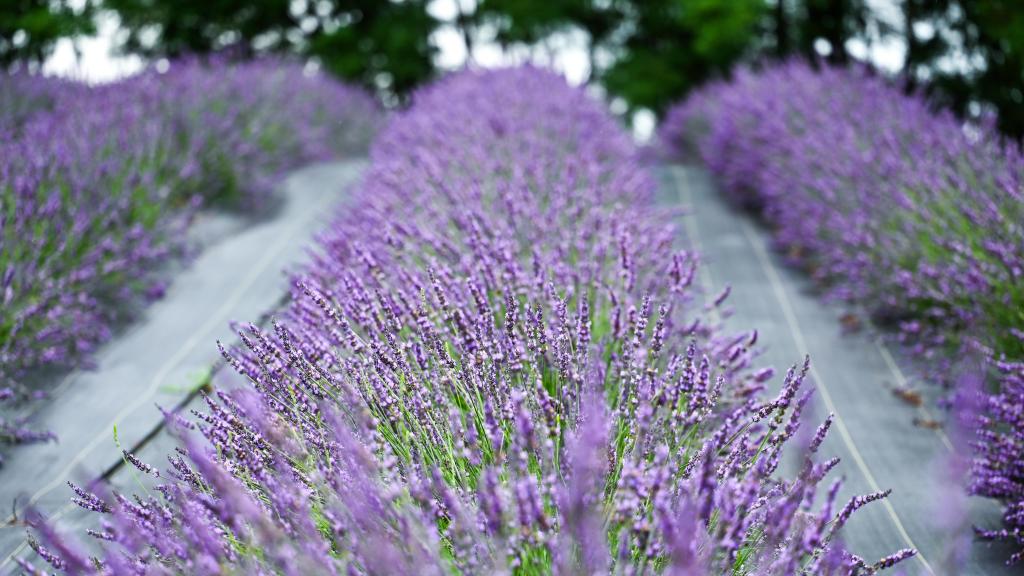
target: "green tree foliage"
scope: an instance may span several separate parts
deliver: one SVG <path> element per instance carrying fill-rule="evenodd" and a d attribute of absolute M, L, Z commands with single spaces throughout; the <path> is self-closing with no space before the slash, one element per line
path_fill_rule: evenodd
<path fill-rule="evenodd" d="M 438 23 L 426 10 L 426 1 L 406 0 L 400 3 L 377 0 L 347 0 L 345 9 L 336 13 L 333 18 L 342 25 L 329 25 L 317 34 L 311 35 L 308 52 L 318 56 L 328 70 L 338 75 L 384 92 L 403 96 L 432 76 L 434 71 L 433 60 L 435 49 L 428 40 Z"/>
<path fill-rule="evenodd" d="M 292 13 L 289 0 L 253 0 L 245 2 L 234 0 L 103 0 L 103 7 L 117 12 L 126 33 L 120 49 L 148 57 L 176 57 L 186 54 L 206 54 L 230 45 L 249 50 L 258 39 L 260 48 L 267 50 L 283 49 L 290 46 L 294 38 L 288 31 L 298 29 L 303 13 Z"/>
<path fill-rule="evenodd" d="M 927 74 L 931 63 L 947 52 L 949 47 L 941 34 L 936 33 L 928 37 L 921 37 L 915 30 L 916 24 L 923 22 L 935 22 L 948 12 L 952 3 L 951 0 L 904 0 L 902 8 L 904 20 L 902 33 L 907 49 L 904 65 L 904 70 L 911 88 L 915 87 L 919 78 Z"/>
<path fill-rule="evenodd" d="M 585 32 L 592 73 L 595 66 L 595 54 L 601 48 L 606 48 L 611 44 L 613 34 L 627 26 L 627 15 L 634 11 L 634 3 L 622 0 L 481 0 L 475 12 L 466 19 L 471 25 L 487 24 L 492 25 L 496 31 L 496 40 L 505 48 L 514 45 L 534 46 L 545 43 L 553 35 L 574 30 Z"/>
<path fill-rule="evenodd" d="M 393 96 L 403 96 L 433 75 L 433 49 L 428 39 L 438 23 L 426 11 L 426 0 L 137 0 L 103 0 L 103 7 L 116 11 L 128 33 L 120 49 L 149 57 L 194 54 L 201 55 L 229 49 L 243 56 L 264 52 L 284 52 L 318 57 L 327 69 L 340 76 Z"/>
<path fill-rule="evenodd" d="M 961 6 L 964 18 L 960 25 L 965 41 L 966 51 L 984 63 L 981 72 L 959 76 L 956 80 L 966 85 L 966 89 L 954 92 L 954 96 L 959 96 L 955 103 L 961 108 L 969 101 L 974 100 L 990 104 L 998 110 L 1000 127 L 1006 133 L 1018 138 L 1024 137 L 1024 12 L 1018 0 L 994 0 L 976 1 L 964 0 Z"/>
<path fill-rule="evenodd" d="M 652 0 L 635 3 L 631 12 L 633 20 L 628 26 L 629 34 L 618 51 L 617 60 L 599 76 L 609 92 L 623 98 L 631 108 L 648 108 L 660 113 L 694 87 L 713 77 L 725 74 L 754 44 L 766 7 L 763 0 L 735 0 L 728 2 L 713 0 Z"/>
<path fill-rule="evenodd" d="M 621 97 L 631 109 L 646 108 L 661 111 L 691 88 L 715 75 L 723 74 L 755 43 L 765 10 L 764 0 L 633 0 L 482 0 L 475 15 L 477 21 L 493 26 L 497 32 L 497 40 L 504 46 L 545 44 L 553 35 L 573 30 L 582 31 L 587 39 L 592 78 L 599 80 L 613 96 Z M 603 63 L 596 57 L 600 51 L 609 56 Z"/>
<path fill-rule="evenodd" d="M 908 49 L 904 70 L 910 89 L 925 88 L 936 98 L 964 114 L 975 104 L 998 111 L 999 125 L 1003 132 L 1018 139 L 1024 136 L 1024 18 L 1019 0 L 903 0 L 904 28 L 903 33 Z"/>
<path fill-rule="evenodd" d="M 852 60 L 848 50 L 850 39 L 870 40 L 872 29 L 876 38 L 898 36 L 907 43 L 907 54 L 903 73 L 911 90 L 922 86 L 964 114 L 976 103 L 997 109 L 1002 131 L 1018 138 L 1024 135 L 1024 16 L 1019 0 L 898 0 L 904 16 L 901 28 L 872 13 L 865 0 L 482 0 L 475 18 L 494 26 L 501 44 L 541 45 L 553 35 L 575 28 L 588 33 L 593 74 L 613 96 L 621 97 L 631 109 L 648 108 L 658 113 L 700 83 L 729 72 L 737 62 L 796 56 L 842 64 Z M 602 63 L 592 56 L 602 49 L 612 56 Z M 967 67 L 950 64 L 967 60 Z"/>
<path fill-rule="evenodd" d="M 828 43 L 826 57 L 831 63 L 842 64 L 848 62 L 849 58 L 846 44 L 849 39 L 863 34 L 867 25 L 867 10 L 863 0 L 804 0 L 795 12 L 797 16 L 795 29 L 799 50 L 808 59 L 816 59 L 821 55 L 816 46 L 821 39 Z"/>
<path fill-rule="evenodd" d="M 93 29 L 91 1 L 76 9 L 70 6 L 64 1 L 42 0 L 0 0 L 0 67 L 8 67 L 15 63 L 30 64 L 38 64 L 49 57 L 58 39 L 91 33 Z"/>

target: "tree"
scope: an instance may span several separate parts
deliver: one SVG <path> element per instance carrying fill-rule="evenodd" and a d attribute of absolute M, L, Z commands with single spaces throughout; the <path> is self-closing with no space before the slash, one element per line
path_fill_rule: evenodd
<path fill-rule="evenodd" d="M 911 88 L 922 88 L 939 101 L 950 106 L 963 115 L 967 115 L 974 105 L 986 106 L 998 113 L 999 128 L 1004 133 L 1019 140 L 1024 134 L 1024 14 L 1013 0 L 903 0 L 904 35 L 908 49 L 903 71 Z M 966 67 L 949 65 L 956 60 L 969 63 Z M 929 30 L 929 34 L 923 37 L 917 32 L 918 27 Z"/>
<path fill-rule="evenodd" d="M 960 8 L 964 17 L 961 26 L 966 51 L 984 63 L 981 70 L 964 76 L 963 81 L 968 87 L 961 95 L 957 104 L 964 106 L 967 100 L 989 103 L 998 110 L 999 126 L 1003 132 L 1018 139 L 1024 137 L 1024 13 L 1020 9 L 1019 3 L 1012 0 L 962 0 Z"/>
<path fill-rule="evenodd" d="M 903 11 L 904 23 L 902 33 L 907 49 L 903 70 L 908 82 L 908 89 L 915 89 L 919 80 L 931 74 L 928 70 L 937 59 L 948 54 L 950 47 L 943 34 L 938 31 L 937 24 L 948 12 L 951 4 L 950 0 L 903 0 Z M 917 24 L 925 24 L 932 28 L 933 33 L 928 37 L 921 37 L 917 30 Z"/>
<path fill-rule="evenodd" d="M 754 48 L 767 6 L 763 0 L 735 0 L 731 2 L 719 2 L 715 0 L 651 0 L 632 4 L 630 33 L 619 50 L 616 61 L 602 75 L 601 80 L 611 94 L 622 97 L 631 109 L 648 108 L 660 114 L 694 87 L 714 77 L 727 74 L 736 62 Z"/>
<path fill-rule="evenodd" d="M 77 9 L 70 6 L 67 1 L 36 0 L 0 0 L 0 67 L 8 68 L 14 63 L 33 64 L 41 64 L 52 52 L 59 39 L 93 32 L 92 11 L 93 6 L 90 0 Z"/>
<path fill-rule="evenodd" d="M 298 28 L 304 13 L 291 13 L 289 0 L 256 0 L 249 2 L 233 0 L 103 0 L 103 7 L 117 12 L 126 33 L 119 48 L 123 51 L 138 54 L 145 57 L 174 57 L 206 54 L 231 46 L 244 51 L 253 50 L 257 38 L 261 50 L 279 50 L 292 46 L 295 38 L 287 32 Z"/>
<path fill-rule="evenodd" d="M 576 30 L 583 32 L 586 36 L 590 75 L 587 80 L 596 77 L 596 52 L 603 47 L 607 48 L 613 34 L 623 26 L 625 14 L 632 2 L 618 0 L 481 0 L 473 17 L 476 24 L 485 23 L 491 25 L 497 31 L 496 38 L 503 48 L 518 46 L 534 47 L 545 44 L 555 34 Z"/>
<path fill-rule="evenodd" d="M 648 108 L 660 113 L 694 86 L 716 75 L 723 74 L 756 43 L 756 37 L 765 9 L 764 0 L 736 0 L 729 2 L 707 0 L 482 0 L 475 15 L 476 20 L 494 27 L 501 46 L 542 46 L 555 35 L 572 30 L 585 32 L 592 79 L 598 80 L 612 96 L 622 98 L 631 110 Z M 598 61 L 598 51 L 611 55 L 610 62 Z"/>
<path fill-rule="evenodd" d="M 172 57 L 230 51 L 243 57 L 266 52 L 288 53 L 318 57 L 329 71 L 394 97 L 403 97 L 414 87 L 433 75 L 433 48 L 428 40 L 438 22 L 426 12 L 426 0 L 329 0 L 307 1 L 279 0 L 103 0 L 103 6 L 117 12 L 127 33 L 120 50 L 148 57 Z"/>
<path fill-rule="evenodd" d="M 422 0 L 406 0 L 400 3 L 375 0 L 357 0 L 339 4 L 337 12 L 331 14 L 329 22 L 344 22 L 342 25 L 329 24 L 310 36 L 308 53 L 319 58 L 326 69 L 341 77 L 356 81 L 385 93 L 403 97 L 435 74 L 433 60 L 435 49 L 428 39 L 438 23 L 426 10 L 426 2 Z"/>

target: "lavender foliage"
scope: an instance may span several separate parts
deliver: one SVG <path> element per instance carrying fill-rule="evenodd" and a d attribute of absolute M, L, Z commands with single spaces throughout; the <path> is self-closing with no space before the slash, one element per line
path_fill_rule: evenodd
<path fill-rule="evenodd" d="M 836 502 L 840 480 L 825 480 L 839 460 L 818 456 L 831 419 L 813 431 L 802 429 L 808 361 L 789 370 L 778 396 L 763 398 L 764 373 L 748 370 L 756 334 L 720 335 L 694 300 L 695 255 L 671 249 L 672 229 L 652 207 L 653 183 L 629 138 L 602 106 L 554 75 L 532 68 L 456 74 L 418 93 L 411 108 L 395 117 L 375 145 L 368 174 L 354 201 L 321 236 L 315 258 L 294 280 L 293 302 L 270 330 L 253 326 L 240 334 L 242 346 L 222 354 L 251 387 L 216 392 L 193 420 L 170 417 L 183 442 L 164 472 L 138 461 L 137 469 L 160 478 L 159 496 L 102 495 L 74 485 L 75 502 L 102 515 L 91 554 L 41 521 L 32 545 L 49 567 L 69 573 L 421 574 L 654 573 L 697 574 L 871 574 L 915 554 L 907 549 L 871 564 L 842 549 L 838 534 L 851 515 L 887 492 Z M 799 475 L 784 478 L 777 470 L 788 445 L 800 461 Z"/>
<path fill-rule="evenodd" d="M 988 358 L 1002 393 L 991 400 L 971 491 L 1006 502 L 1006 532 L 984 531 L 987 536 L 1003 536 L 1020 542 L 1024 503 L 1024 425 L 1021 415 L 1020 361 L 1024 358 L 1024 208 L 1024 157 L 1018 144 L 1001 139 L 990 124 L 966 124 L 945 110 L 937 110 L 919 95 L 906 95 L 901 87 L 860 68 L 811 67 L 800 60 L 755 71 L 739 71 L 733 79 L 708 86 L 671 110 L 661 130 L 662 141 L 674 155 L 698 155 L 717 176 L 727 194 L 742 205 L 761 212 L 780 248 L 824 285 L 832 296 L 861 305 L 896 328 L 901 340 L 931 367 L 930 376 L 954 374 L 956 360 L 981 353 Z"/>
<path fill-rule="evenodd" d="M 1003 514 L 1004 527 L 998 529 L 987 527 L 978 529 L 977 533 L 982 539 L 1007 541 L 1017 546 L 1008 561 L 1013 564 L 1024 560 L 1024 362 L 999 361 L 995 363 L 996 369 L 1001 376 L 999 393 L 989 397 L 983 403 L 979 418 L 981 427 L 975 447 L 977 455 L 974 461 L 970 488 L 972 493 L 1000 500 L 1006 505 Z"/>
<path fill-rule="evenodd" d="M 306 162 L 364 149 L 381 116 L 369 95 L 319 75 L 306 74 L 300 65 L 272 60 L 246 64 L 175 62 L 164 72 L 152 71 L 101 87 L 16 73 L 0 78 L 0 284 L 0 387 L 14 391 L 24 370 L 46 366 L 68 366 L 84 362 L 97 345 L 108 338 L 124 302 L 159 293 L 149 272 L 160 262 L 180 251 L 182 231 L 199 205 L 217 203 L 253 207 L 265 201 L 281 172 Z M 0 438 L 25 441 L 24 430 L 12 423 L 1 423 Z"/>

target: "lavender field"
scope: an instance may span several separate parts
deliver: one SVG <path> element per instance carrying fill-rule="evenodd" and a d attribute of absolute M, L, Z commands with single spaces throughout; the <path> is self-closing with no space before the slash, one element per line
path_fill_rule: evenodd
<path fill-rule="evenodd" d="M 1016 550 L 1009 561 L 1021 559 L 1024 497 L 1024 422 L 1021 418 L 1024 369 L 1021 287 L 1023 235 L 1020 227 L 1022 156 L 1018 143 L 1003 138 L 990 126 L 966 126 L 946 111 L 936 111 L 921 95 L 905 95 L 898 86 L 863 70 L 815 69 L 802 62 L 792 62 L 759 72 L 741 72 L 733 82 L 711 85 L 671 111 L 661 134 L 671 154 L 702 157 L 735 204 L 759 214 L 772 232 L 774 244 L 792 265 L 806 270 L 825 297 L 862 311 L 861 315 L 893 329 L 895 340 L 916 360 L 922 376 L 946 387 L 944 402 L 951 421 L 960 421 L 966 437 L 959 449 L 974 451 L 967 482 L 970 493 L 1002 502 L 1004 527 L 977 527 L 978 538 L 1005 541 Z"/>
<path fill-rule="evenodd" d="M 3 77 L 0 184 L 4 205 L 1 234 L 3 306 L 0 324 L 0 372 L 7 400 L 27 369 L 73 365 L 86 359 L 98 344 L 108 339 L 126 300 L 159 297 L 161 285 L 151 272 L 159 263 L 188 249 L 179 240 L 198 209 L 205 207 L 257 210 L 269 200 L 272 185 L 284 171 L 335 153 L 364 150 L 380 114 L 369 95 L 323 78 L 307 77 L 298 65 L 272 62 L 230 66 L 226 63 L 207 65 L 182 61 L 163 73 L 154 71 L 112 84 L 97 87 L 16 74 Z M 12 423 L 0 423 L 0 437 L 21 441 L 45 439 Z"/>
<path fill-rule="evenodd" d="M 722 575 L 1015 574 L 1024 551 L 1024 342 L 1020 147 L 989 123 L 965 121 L 914 91 L 863 68 L 793 60 L 735 73 L 697 89 L 667 112 L 653 145 L 639 147 L 605 101 L 542 66 L 471 67 L 442 75 L 387 110 L 364 91 L 289 60 L 184 59 L 99 87 L 19 72 L 4 77 L 0 90 L 0 268 L 4 272 L 0 318 L 1 437 L 0 498 L 12 507 L 0 534 L 0 572 L 18 574 L 649 574 Z"/>

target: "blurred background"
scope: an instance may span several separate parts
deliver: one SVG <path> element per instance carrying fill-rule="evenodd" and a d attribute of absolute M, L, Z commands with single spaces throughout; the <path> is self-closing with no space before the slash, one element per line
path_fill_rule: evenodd
<path fill-rule="evenodd" d="M 76 77 L 96 82 L 114 79 L 174 57 L 223 53 L 242 59 L 265 53 L 290 53 L 343 78 L 371 88 L 387 106 L 401 105 L 417 86 L 448 70 L 468 65 L 492 66 L 530 61 L 558 69 L 574 83 L 591 85 L 645 139 L 667 107 L 698 85 L 729 74 L 734 67 L 796 56 L 836 63 L 865 62 L 881 72 L 905 78 L 907 90 L 925 90 L 938 102 L 974 119 L 996 111 L 1002 132 L 1018 139 L 1024 134 L 1024 8 L 1022 0 L 61 0 L 0 0 L 0 66 Z"/>

